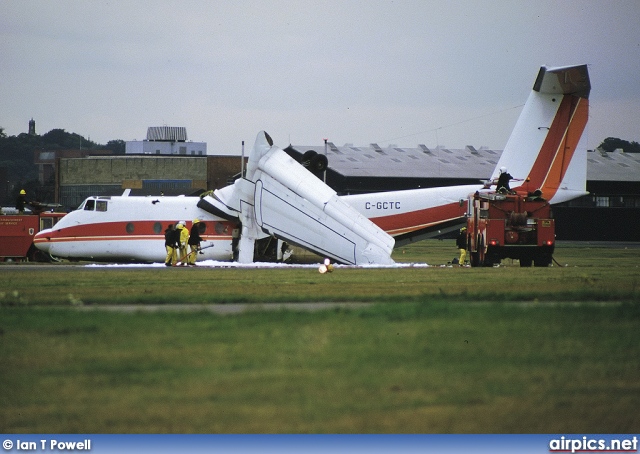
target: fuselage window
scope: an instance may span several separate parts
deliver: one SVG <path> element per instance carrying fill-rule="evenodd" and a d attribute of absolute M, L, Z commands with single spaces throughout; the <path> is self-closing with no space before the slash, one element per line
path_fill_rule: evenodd
<path fill-rule="evenodd" d="M 206 224 L 205 222 L 201 222 L 197 224 L 198 226 L 198 233 L 201 235 L 205 233 L 206 231 Z"/>
<path fill-rule="evenodd" d="M 162 226 L 160 222 L 155 222 L 153 226 L 153 230 L 155 234 L 160 234 L 162 231 Z"/>
<path fill-rule="evenodd" d="M 214 225 L 214 229 L 217 235 L 218 234 L 220 235 L 226 232 L 226 228 L 224 224 L 220 222 L 216 222 Z"/>
<path fill-rule="evenodd" d="M 130 234 L 132 234 L 134 231 L 134 224 L 130 222 L 126 224 L 126 232 Z"/>
<path fill-rule="evenodd" d="M 105 201 L 97 201 L 96 207 L 96 211 L 106 212 L 107 210 L 107 202 Z"/>
<path fill-rule="evenodd" d="M 84 210 L 89 211 L 93 211 L 95 208 L 95 200 L 91 199 L 89 200 L 87 200 L 84 207 Z"/>

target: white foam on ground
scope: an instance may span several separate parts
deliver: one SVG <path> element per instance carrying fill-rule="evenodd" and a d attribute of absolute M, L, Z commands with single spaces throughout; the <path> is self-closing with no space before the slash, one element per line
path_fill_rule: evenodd
<path fill-rule="evenodd" d="M 227 262 L 211 260 L 197 262 L 196 268 L 227 268 L 258 269 L 262 268 L 271 269 L 293 269 L 297 268 L 318 269 L 321 263 L 313 264 L 292 264 L 268 262 L 241 263 L 235 262 Z M 416 268 L 426 268 L 431 266 L 425 263 L 397 263 L 389 265 L 344 265 L 334 264 L 334 269 L 358 268 L 367 269 L 383 268 L 385 269 Z M 133 264 L 101 263 L 93 263 L 84 266 L 89 267 L 95 267 L 150 268 L 167 268 L 164 263 L 157 263 L 145 264 L 139 263 Z M 180 268 L 188 268 L 181 266 Z"/>

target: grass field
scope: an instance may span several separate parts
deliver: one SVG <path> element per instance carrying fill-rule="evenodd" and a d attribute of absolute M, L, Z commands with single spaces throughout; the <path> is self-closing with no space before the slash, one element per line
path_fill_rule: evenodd
<path fill-rule="evenodd" d="M 639 250 L 568 245 L 557 249 L 555 257 L 562 267 L 520 269 L 515 262 L 498 268 L 460 268 L 435 266 L 427 268 L 377 269 L 340 268 L 323 276 L 313 268 L 275 269 L 173 269 L 157 268 L 111 269 L 62 265 L 37 267 L 1 266 L 0 315 L 0 433 L 292 433 L 637 433 L 640 427 L 640 297 L 637 260 Z M 284 301 L 364 301 L 376 303 L 368 307 L 315 312 L 259 311 L 224 316 L 202 311 L 131 312 L 79 311 L 77 307 L 98 307 L 105 304 L 268 303 Z M 452 241 L 426 241 L 397 251 L 396 261 L 446 264 L 457 253 Z"/>

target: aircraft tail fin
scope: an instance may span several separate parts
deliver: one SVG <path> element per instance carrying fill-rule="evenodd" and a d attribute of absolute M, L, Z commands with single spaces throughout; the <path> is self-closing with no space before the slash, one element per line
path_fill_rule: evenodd
<path fill-rule="evenodd" d="M 513 189 L 526 191 L 541 190 L 545 198 L 555 203 L 561 202 L 586 194 L 586 152 L 579 144 L 588 119 L 589 104 L 588 99 L 591 88 L 587 65 L 548 68 L 545 66 L 541 67 L 531 92 L 491 178 L 498 178 L 501 168 L 505 167 L 515 180 L 521 180 L 519 184 L 512 184 Z"/>

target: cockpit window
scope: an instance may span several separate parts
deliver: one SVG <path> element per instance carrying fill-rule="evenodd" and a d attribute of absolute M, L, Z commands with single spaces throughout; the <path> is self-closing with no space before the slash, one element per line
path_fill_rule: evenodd
<path fill-rule="evenodd" d="M 106 212 L 107 210 L 107 203 L 106 201 L 98 200 L 96 206 L 96 211 Z"/>
<path fill-rule="evenodd" d="M 86 201 L 84 208 L 84 210 L 89 211 L 93 211 L 95 208 L 95 200 L 91 199 L 90 199 Z"/>

